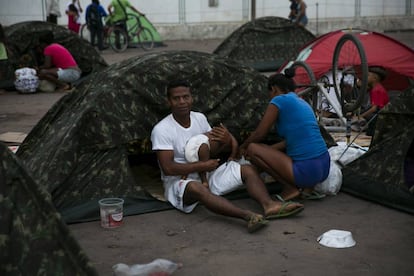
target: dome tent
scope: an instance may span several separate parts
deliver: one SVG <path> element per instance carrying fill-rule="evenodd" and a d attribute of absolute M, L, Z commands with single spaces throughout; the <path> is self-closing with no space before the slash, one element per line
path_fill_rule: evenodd
<path fill-rule="evenodd" d="M 46 22 L 38 21 L 25 21 L 27 22 L 16 23 L 5 28 L 5 35 L 7 39 L 7 44 L 11 51 L 10 62 L 15 71 L 19 65 L 20 60 L 22 56 L 28 57 L 32 60 L 30 62 L 33 66 L 38 65 L 38 58 L 35 49 L 39 37 L 46 32 L 52 32 L 54 37 L 54 42 L 61 44 L 69 50 L 77 62 L 81 70 L 83 76 L 96 72 L 108 66 L 106 62 L 95 49 L 91 44 L 81 38 L 73 32 L 62 26 Z M 14 71 L 10 73 L 14 76 Z"/>
<path fill-rule="evenodd" d="M 409 90 L 402 93 L 389 104 L 384 107 L 379 114 L 374 136 L 369 149 L 366 153 L 346 166 L 342 169 L 343 177 L 343 181 L 342 190 L 354 195 L 391 207 L 414 214 L 414 194 L 410 190 L 409 183 L 413 183 L 413 179 L 407 179 L 406 174 L 414 171 L 414 162 L 407 162 L 407 160 L 414 160 L 414 90 Z"/>
<path fill-rule="evenodd" d="M 339 40 L 344 34 L 351 33 L 359 39 L 365 51 L 367 60 L 368 66 L 380 66 L 386 69 L 387 73 L 387 77 L 383 83 L 387 90 L 397 90 L 402 91 L 413 85 L 414 75 L 414 50 L 394 39 L 381 33 L 370 31 L 354 29 L 344 29 L 327 33 L 316 38 L 310 41 L 302 47 L 294 58 L 286 61 L 279 71 L 283 71 L 287 67 L 294 61 L 304 61 L 312 70 L 317 80 L 326 75 L 332 70 L 333 56 L 335 48 Z M 304 71 L 296 73 L 295 79 L 298 83 L 302 83 L 301 80 L 306 79 Z"/>
<path fill-rule="evenodd" d="M 299 49 L 306 43 L 315 38 L 313 34 L 306 29 L 293 24 L 287 19 L 279 17 L 270 16 L 256 19 L 245 24 L 240 27 L 227 37 L 213 52 L 213 53 L 223 57 L 227 57 L 254 68 L 259 71 L 275 71 L 286 61 L 294 57 Z"/>
<path fill-rule="evenodd" d="M 4 144 L 0 142 L 0 199 L 0 235 L 2 239 L 0 246 L 0 275 L 42 275 L 53 272 L 54 275 L 98 275 L 91 262 L 74 237 L 51 202 L 49 194 L 36 183 L 18 159 Z"/>

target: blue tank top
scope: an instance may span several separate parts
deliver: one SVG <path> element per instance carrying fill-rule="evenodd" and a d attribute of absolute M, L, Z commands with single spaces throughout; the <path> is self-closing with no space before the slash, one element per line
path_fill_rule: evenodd
<path fill-rule="evenodd" d="M 299 97 L 293 91 L 288 93 L 274 97 L 270 102 L 278 108 L 278 118 L 275 124 L 276 131 L 286 142 L 286 153 L 294 160 L 305 160 L 317 157 L 321 155 L 327 151 L 327 146 L 322 136 L 316 119 L 313 111 L 309 104 Z"/>

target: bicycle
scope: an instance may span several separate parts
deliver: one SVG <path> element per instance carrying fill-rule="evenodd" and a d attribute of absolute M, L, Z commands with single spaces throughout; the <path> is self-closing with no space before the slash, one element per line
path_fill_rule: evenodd
<path fill-rule="evenodd" d="M 299 73 L 304 76 L 300 81 L 296 81 L 298 89 L 298 94 L 306 100 L 312 107 L 318 120 L 321 121 L 323 117 L 318 113 L 323 109 L 321 105 L 323 100 L 329 104 L 338 116 L 339 125 L 332 127 L 332 130 L 336 130 L 345 128 L 348 143 L 351 132 L 351 118 L 353 113 L 358 111 L 367 98 L 368 74 L 368 65 L 366 55 L 361 41 L 355 36 L 349 33 L 342 36 L 335 46 L 332 63 L 332 83 L 326 75 L 317 81 L 312 70 L 307 63 L 299 60 L 290 65 Z M 334 91 L 335 99 L 329 98 L 329 92 L 332 87 Z"/>
<path fill-rule="evenodd" d="M 128 46 L 128 36 L 126 32 L 122 26 L 118 24 L 110 24 L 108 23 L 103 26 L 103 41 L 104 47 L 108 47 L 108 45 L 116 52 L 122 52 L 126 50 Z M 81 37 L 91 43 L 91 35 L 87 24 L 83 24 L 80 31 Z"/>
<path fill-rule="evenodd" d="M 132 45 L 132 43 L 137 43 L 141 48 L 145 50 L 149 50 L 153 49 L 154 45 L 154 39 L 153 34 L 150 29 L 144 26 L 143 25 L 141 21 L 141 17 L 145 15 L 140 15 L 129 13 L 127 13 L 127 18 L 126 23 L 127 27 L 127 31 L 129 39 L 129 45 Z"/>

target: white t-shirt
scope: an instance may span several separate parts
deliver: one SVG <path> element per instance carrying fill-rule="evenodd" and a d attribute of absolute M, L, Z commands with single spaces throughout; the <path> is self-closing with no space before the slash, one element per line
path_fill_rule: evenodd
<path fill-rule="evenodd" d="M 205 115 L 198 112 L 191 111 L 190 116 L 191 123 L 190 127 L 186 128 L 177 123 L 171 114 L 166 117 L 162 120 L 153 128 L 151 136 L 152 146 L 152 150 L 174 150 L 174 161 L 178 163 L 187 163 L 185 156 L 185 147 L 188 140 L 192 137 L 199 134 L 205 133 L 211 130 L 211 126 L 209 124 Z M 167 176 L 163 176 L 162 180 L 164 181 Z"/>

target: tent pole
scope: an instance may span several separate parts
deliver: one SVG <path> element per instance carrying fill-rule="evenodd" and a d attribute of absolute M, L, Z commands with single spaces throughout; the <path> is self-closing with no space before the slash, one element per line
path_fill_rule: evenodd
<path fill-rule="evenodd" d="M 345 153 L 354 142 L 357 138 L 362 132 L 362 128 L 358 131 L 360 132 L 356 135 L 355 136 L 351 142 L 347 144 L 347 147 L 345 149 L 336 161 L 337 164 L 341 166 L 339 167 L 344 167 L 344 166 L 340 161 L 340 160 Z M 371 122 L 378 116 L 379 112 L 376 112 L 372 117 L 367 123 L 367 125 Z"/>
<path fill-rule="evenodd" d="M 251 19 L 252 21 L 256 19 L 256 0 L 251 0 Z"/>

